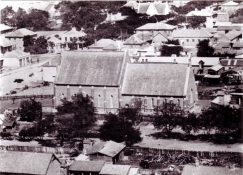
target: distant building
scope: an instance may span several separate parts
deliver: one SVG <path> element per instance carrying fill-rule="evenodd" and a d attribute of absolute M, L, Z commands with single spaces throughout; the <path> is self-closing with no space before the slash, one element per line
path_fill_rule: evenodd
<path fill-rule="evenodd" d="M 0 153 L 0 163 L 1 161 L 0 168 L 0 174 L 13 174 L 20 175 L 24 174 L 35 175 L 49 175 L 51 174 L 60 175 L 60 163 L 56 156 L 53 154 L 40 153 L 22 152 L 7 151 L 3 151 L 1 152 Z"/>
<path fill-rule="evenodd" d="M 119 165 L 105 164 L 102 168 L 100 172 L 100 175 L 128 175 L 131 173 L 129 173 L 131 169 L 131 165 Z M 134 175 L 133 173 L 132 175 Z"/>
<path fill-rule="evenodd" d="M 115 141 L 109 141 L 105 142 L 99 142 L 93 145 L 93 146 L 91 149 L 87 150 L 87 155 L 89 155 L 91 161 L 92 160 L 103 160 L 103 161 L 115 164 L 120 160 L 123 159 L 123 151 L 126 146 L 124 144 L 113 142 Z"/>
<path fill-rule="evenodd" d="M 11 67 L 13 68 L 25 66 L 31 63 L 31 58 L 30 53 L 27 53 L 20 50 L 14 50 L 10 52 L 6 52 L 1 58 L 3 58 L 3 66 L 6 67 Z"/>
<path fill-rule="evenodd" d="M 146 14 L 151 16 L 156 15 L 165 15 L 169 14 L 170 10 L 170 7 L 167 1 L 164 3 L 163 3 L 160 1 L 156 2 L 156 1 L 152 2 L 139 2 L 138 5 L 137 13 L 142 14 Z"/>
<path fill-rule="evenodd" d="M 13 31 L 15 29 L 12 27 L 8 26 L 4 24 L 0 24 L 0 34 L 5 34 Z"/>
<path fill-rule="evenodd" d="M 139 32 L 131 36 L 127 39 L 126 38 L 125 42 L 123 43 L 124 47 L 131 49 L 129 48 L 137 48 L 139 49 L 144 47 L 145 46 L 149 46 L 151 44 L 152 40 L 152 35 L 151 33 L 146 31 L 147 32 Z"/>
<path fill-rule="evenodd" d="M 235 11 L 239 9 L 239 3 L 235 2 L 230 0 L 231 1 L 226 2 L 222 4 L 221 5 L 221 10 L 228 12 L 230 15 L 234 13 Z"/>
<path fill-rule="evenodd" d="M 5 36 L 7 39 L 16 41 L 17 40 L 23 40 L 24 36 L 29 36 L 36 37 L 37 35 L 38 34 L 25 28 L 20 28 L 22 29 L 18 29 L 5 35 Z"/>
<path fill-rule="evenodd" d="M 200 42 L 198 41 L 207 40 L 212 40 L 210 39 L 214 36 L 213 35 L 205 30 L 201 29 L 182 29 L 180 30 L 174 30 L 172 34 L 172 36 L 174 39 L 178 39 L 181 45 L 184 46 L 196 47 L 196 45 Z"/>
<path fill-rule="evenodd" d="M 16 49 L 16 43 L 14 41 L 10 41 L 4 37 L 2 36 L 0 36 L 0 40 L 1 54 L 4 54 L 5 52 L 9 52 Z"/>
<path fill-rule="evenodd" d="M 115 41 L 111 39 L 101 39 L 97 41 L 95 40 L 94 44 L 91 45 L 87 47 L 89 49 L 87 50 L 96 51 L 118 51 L 122 50 L 123 44 L 121 41 Z"/>

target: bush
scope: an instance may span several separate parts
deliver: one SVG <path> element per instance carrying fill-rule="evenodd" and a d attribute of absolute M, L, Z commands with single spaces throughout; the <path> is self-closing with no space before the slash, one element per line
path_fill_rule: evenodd
<path fill-rule="evenodd" d="M 23 90 L 25 90 L 29 89 L 29 88 L 26 84 L 23 88 Z"/>
<path fill-rule="evenodd" d="M 9 132 L 1 132 L 0 134 L 1 138 L 2 136 L 3 138 L 12 136 L 13 135 Z"/>

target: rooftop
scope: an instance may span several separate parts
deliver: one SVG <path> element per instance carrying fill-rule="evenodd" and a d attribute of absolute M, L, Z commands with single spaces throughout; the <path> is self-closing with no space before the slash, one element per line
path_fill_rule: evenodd
<path fill-rule="evenodd" d="M 87 172 L 100 172 L 102 168 L 105 163 L 105 161 L 76 161 L 70 166 L 69 171 L 80 171 L 84 172 L 82 171 Z"/>
<path fill-rule="evenodd" d="M 35 174 L 42 175 L 46 174 L 50 164 L 54 155 L 52 154 L 39 153 L 23 152 L 18 152 L 11 151 L 7 152 L 0 152 L 0 172 L 4 173 L 23 174 Z"/>
<path fill-rule="evenodd" d="M 142 26 L 135 29 L 136 30 L 152 30 L 156 31 L 160 30 L 164 31 L 162 30 L 172 30 L 176 28 L 176 26 L 174 26 L 161 22 L 157 22 L 159 23 L 148 23 Z"/>
<path fill-rule="evenodd" d="M 12 50 L 11 52 L 7 52 L 1 57 L 6 58 L 16 58 L 24 56 L 30 55 L 30 53 L 27 53 L 20 50 Z"/>
<path fill-rule="evenodd" d="M 146 43 L 148 41 L 152 40 L 152 35 L 148 32 L 139 32 L 129 37 L 123 44 L 126 45 L 138 45 Z"/>
<path fill-rule="evenodd" d="M 10 33 L 6 34 L 5 38 L 6 37 L 7 38 L 16 37 L 23 38 L 25 36 L 30 35 L 31 36 L 36 35 L 36 33 L 25 28 L 20 28 L 22 29 L 19 29 Z"/>
<path fill-rule="evenodd" d="M 205 30 L 201 29 L 180 29 L 178 30 L 174 30 L 172 34 L 173 37 L 176 38 L 208 38 L 212 37 L 212 34 L 211 34 Z"/>
<path fill-rule="evenodd" d="M 13 27 L 8 26 L 4 24 L 0 24 L 0 31 L 9 30 L 9 29 L 13 29 Z"/>
<path fill-rule="evenodd" d="M 118 86 L 120 83 L 120 76 L 123 63 L 125 62 L 126 52 L 114 52 L 92 51 L 94 52 L 89 51 L 85 52 L 79 51 L 63 51 L 62 54 L 62 59 L 61 66 L 58 76 L 57 74 L 56 84 L 82 85 L 87 85 Z"/>
<path fill-rule="evenodd" d="M 128 174 L 131 167 L 130 165 L 117 165 L 109 164 L 105 164 L 101 170 L 99 174 L 104 175 L 126 175 Z"/>
<path fill-rule="evenodd" d="M 149 63 L 143 64 L 139 63 L 139 64 L 134 63 L 132 64 L 127 64 L 124 79 L 124 83 L 122 89 L 122 94 L 124 95 L 128 94 L 145 95 L 153 95 L 158 96 L 162 95 L 167 96 L 184 96 L 184 89 L 187 75 L 188 65 L 180 64 L 157 64 Z"/>

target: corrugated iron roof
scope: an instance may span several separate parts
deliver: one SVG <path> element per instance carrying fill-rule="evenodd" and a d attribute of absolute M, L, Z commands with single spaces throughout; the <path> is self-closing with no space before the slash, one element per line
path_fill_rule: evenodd
<path fill-rule="evenodd" d="M 48 169 L 53 156 L 53 154 L 40 153 L 22 152 L 16 152 L 10 151 L 8 152 L 0 152 L 0 172 L 4 173 L 23 174 L 32 174 L 45 175 Z"/>
<path fill-rule="evenodd" d="M 173 37 L 176 38 L 211 38 L 212 36 L 213 35 L 208 32 L 202 29 L 180 29 L 178 30 L 174 30 L 172 34 Z"/>
<path fill-rule="evenodd" d="M 148 23 L 142 26 L 135 29 L 136 30 L 157 30 L 155 31 L 162 30 L 160 31 L 167 30 L 172 30 L 176 28 L 176 26 L 174 26 L 161 22 L 157 23 Z"/>
<path fill-rule="evenodd" d="M 74 171 L 89 172 L 100 172 L 102 168 L 105 163 L 105 161 L 76 161 L 70 166 L 69 171 Z"/>
<path fill-rule="evenodd" d="M 233 30 L 228 32 L 228 33 L 225 34 L 226 37 L 230 39 L 228 40 L 232 40 L 241 35 L 242 35 L 242 32 L 240 31 L 236 31 L 234 28 Z"/>
<path fill-rule="evenodd" d="M 127 64 L 126 70 L 125 72 L 124 81 L 122 89 L 122 95 L 128 94 L 139 95 L 154 95 L 158 96 L 162 95 L 175 96 L 182 96 L 184 92 L 184 88 L 186 81 L 188 65 L 180 64 L 154 64 L 150 63 L 142 64 L 141 63 L 137 64 Z"/>
<path fill-rule="evenodd" d="M 126 52 L 114 52 L 92 51 L 94 52 L 89 51 L 85 52 L 79 51 L 63 51 L 62 54 L 62 61 L 60 70 L 56 80 L 56 84 L 83 85 L 91 85 L 114 86 L 118 86 L 121 72 L 122 65 L 124 61 Z"/>

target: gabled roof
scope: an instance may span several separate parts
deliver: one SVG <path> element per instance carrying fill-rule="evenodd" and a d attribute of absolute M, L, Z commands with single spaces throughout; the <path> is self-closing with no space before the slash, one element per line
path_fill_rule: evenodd
<path fill-rule="evenodd" d="M 153 4 L 159 14 L 166 15 L 166 9 L 168 5 L 167 3 L 163 3 L 159 1 L 160 2 L 154 2 Z"/>
<path fill-rule="evenodd" d="M 139 3 L 138 8 L 138 13 L 145 14 L 147 11 L 149 7 L 150 3 Z"/>
<path fill-rule="evenodd" d="M 129 37 L 123 44 L 126 45 L 140 45 L 152 40 L 152 35 L 148 32 L 139 32 Z"/>
<path fill-rule="evenodd" d="M 4 173 L 21 174 L 34 174 L 43 175 L 47 174 L 47 172 L 54 156 L 53 154 L 40 153 L 22 152 L 18 152 L 11 151 L 7 152 L 0 152 L 0 172 Z"/>
<path fill-rule="evenodd" d="M 13 32 L 9 33 L 4 37 L 8 38 L 15 37 L 23 38 L 23 37 L 28 35 L 32 36 L 36 35 L 36 33 L 25 28 L 20 28 L 22 29 L 19 29 Z"/>
<path fill-rule="evenodd" d="M 153 37 L 152 41 L 156 43 L 159 43 L 168 41 L 167 37 L 163 34 L 163 33 L 159 32 Z"/>
<path fill-rule="evenodd" d="M 207 12 L 209 11 L 203 10 L 195 10 L 190 12 L 185 16 L 198 16 L 207 17 L 211 17 L 212 15 L 212 13 Z"/>
<path fill-rule="evenodd" d="M 91 85 L 96 86 L 94 85 L 109 86 L 118 86 L 120 83 L 120 79 L 122 66 L 125 61 L 126 52 L 118 52 L 88 51 L 63 51 L 62 54 L 62 58 L 61 67 L 55 83 L 58 84 L 81 85 Z"/>
<path fill-rule="evenodd" d="M 233 1 L 230 1 L 222 4 L 220 5 L 222 6 L 238 6 L 240 4 Z"/>
<path fill-rule="evenodd" d="M 230 41 L 233 40 L 239 36 L 243 34 L 242 33 L 241 31 L 236 31 L 234 28 L 233 30 L 228 32 L 228 33 L 225 34 L 226 37 L 229 38 Z"/>
<path fill-rule="evenodd" d="M 185 165 L 183 171 L 182 170 L 182 175 L 193 175 L 191 174 L 198 175 L 228 175 L 230 170 L 225 167 L 208 166 L 200 166 L 196 167 L 195 165 Z M 236 169 L 234 172 L 235 175 L 242 175 L 242 168 L 238 168 L 240 169 Z"/>
<path fill-rule="evenodd" d="M 136 30 L 146 30 L 144 31 L 148 30 L 161 31 L 168 30 L 172 30 L 176 28 L 176 26 L 171 25 L 161 22 L 157 22 L 159 23 L 148 23 L 142 26 L 135 29 Z"/>
<path fill-rule="evenodd" d="M 216 49 L 229 48 L 231 43 L 230 41 L 222 41 L 220 42 L 213 47 Z"/>
<path fill-rule="evenodd" d="M 241 26 L 218 26 L 217 31 L 226 31 L 226 30 L 230 31 L 235 29 L 237 31 L 241 31 Z"/>
<path fill-rule="evenodd" d="M 24 56 L 30 55 L 30 53 L 27 53 L 20 50 L 14 50 L 10 52 L 7 52 L 1 57 L 6 58 L 16 58 Z"/>
<path fill-rule="evenodd" d="M 174 30 L 172 34 L 172 37 L 177 38 L 208 38 L 212 37 L 212 34 L 211 34 L 206 31 L 202 29 L 198 30 L 200 29 L 181 29 L 179 30 Z"/>
<path fill-rule="evenodd" d="M 127 64 L 122 89 L 122 94 L 125 95 L 145 95 L 168 96 L 184 96 L 184 88 L 186 81 L 188 65 L 180 64 L 155 64 L 151 63 L 141 64 L 142 63 L 137 64 L 133 63 L 134 64 Z"/>
<path fill-rule="evenodd" d="M 231 66 L 241 67 L 242 66 L 243 68 L 243 59 L 222 59 L 221 61 L 220 59 L 220 64 L 223 66 L 230 66 L 233 67 Z"/>
<path fill-rule="evenodd" d="M 102 168 L 105 163 L 105 161 L 76 161 L 70 166 L 69 171 L 73 171 L 86 172 L 100 172 Z"/>
<path fill-rule="evenodd" d="M 218 71 L 223 68 L 223 66 L 219 64 L 217 65 L 215 65 L 209 68 L 208 71 L 209 69 L 214 71 Z"/>
<path fill-rule="evenodd" d="M 77 31 L 75 27 L 74 26 L 71 30 L 61 35 L 64 35 L 62 36 L 73 37 L 82 37 L 86 35 L 87 34 L 82 31 Z"/>
<path fill-rule="evenodd" d="M 116 41 L 115 41 L 111 39 L 101 39 L 97 41 L 93 44 L 87 47 L 90 49 L 95 48 L 103 48 L 111 44 L 112 44 L 116 45 Z"/>
<path fill-rule="evenodd" d="M 91 149 L 92 150 L 89 150 L 87 154 L 93 154 L 98 153 L 103 154 L 110 157 L 114 157 L 115 156 L 125 148 L 125 145 L 121 144 L 122 143 L 117 143 L 113 141 L 108 141 L 106 142 L 101 142 L 94 145 Z"/>
<path fill-rule="evenodd" d="M 131 167 L 130 165 L 117 165 L 109 164 L 105 164 L 101 170 L 99 174 L 104 175 L 126 175 L 128 174 Z"/>

